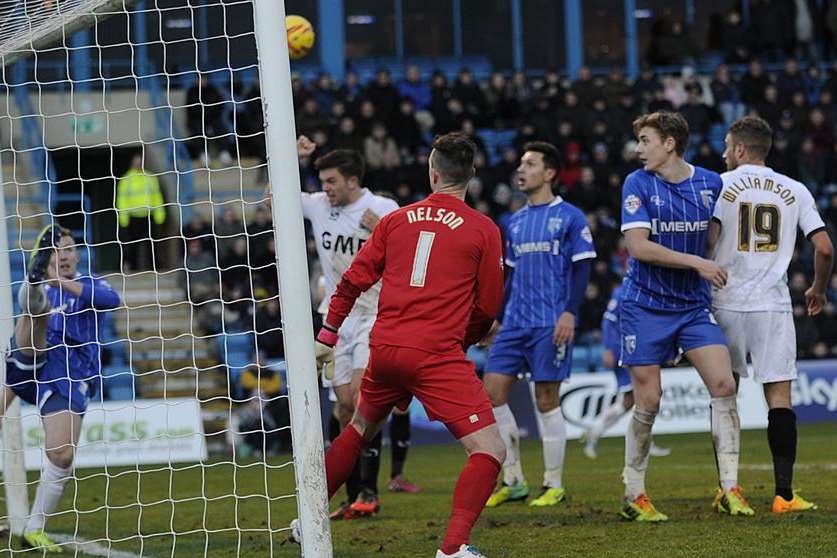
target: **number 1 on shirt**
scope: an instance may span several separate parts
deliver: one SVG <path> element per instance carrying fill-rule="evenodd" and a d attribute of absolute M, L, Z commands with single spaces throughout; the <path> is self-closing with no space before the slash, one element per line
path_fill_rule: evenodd
<path fill-rule="evenodd" d="M 427 231 L 420 231 L 420 233 L 416 248 L 410 283 L 410 287 L 424 287 L 426 280 L 427 270 L 429 259 L 436 233 Z"/>

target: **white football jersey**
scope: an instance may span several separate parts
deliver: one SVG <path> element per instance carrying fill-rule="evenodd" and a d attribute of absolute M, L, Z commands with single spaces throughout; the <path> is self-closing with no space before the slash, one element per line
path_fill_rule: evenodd
<path fill-rule="evenodd" d="M 814 198 L 804 185 L 767 167 L 747 164 L 721 175 L 723 180 L 723 189 L 714 210 L 713 219 L 721 224 L 722 230 L 716 246 L 714 260 L 729 273 L 727 285 L 722 289 L 713 289 L 713 305 L 718 308 L 743 312 L 766 311 L 788 311 L 792 310 L 787 281 L 787 270 L 795 248 L 797 226 L 807 237 L 826 227 L 818 212 Z"/>
<path fill-rule="evenodd" d="M 316 242 L 317 253 L 322 267 L 325 286 L 325 295 L 319 309 L 323 313 L 327 312 L 328 304 L 343 274 L 348 268 L 354 257 L 372 233 L 361 225 L 360 220 L 367 208 L 381 217 L 399 208 L 394 200 L 375 195 L 365 188 L 363 194 L 356 202 L 345 206 L 332 207 L 324 192 L 302 194 L 303 216 L 311 222 Z M 380 282 L 359 297 L 350 315 L 376 315 L 379 295 L 381 286 Z"/>

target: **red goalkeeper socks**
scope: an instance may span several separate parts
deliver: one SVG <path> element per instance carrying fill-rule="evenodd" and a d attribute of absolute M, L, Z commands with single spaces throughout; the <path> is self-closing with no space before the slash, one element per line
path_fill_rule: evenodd
<path fill-rule="evenodd" d="M 469 458 L 461 473 L 456 485 L 453 498 L 453 508 L 446 535 L 441 548 L 443 553 L 452 554 L 458 551 L 461 545 L 469 543 L 469 535 L 494 487 L 502 465 L 493 456 L 483 453 L 474 453 Z"/>
<path fill-rule="evenodd" d="M 334 494 L 346 481 L 352 473 L 361 451 L 365 443 L 363 437 L 353 426 L 349 425 L 343 431 L 332 443 L 325 456 L 325 463 L 328 488 L 329 501 Z"/>

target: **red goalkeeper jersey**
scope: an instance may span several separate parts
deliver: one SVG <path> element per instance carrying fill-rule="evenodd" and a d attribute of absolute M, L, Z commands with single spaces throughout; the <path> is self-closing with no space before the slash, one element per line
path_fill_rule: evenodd
<path fill-rule="evenodd" d="M 501 237 L 497 226 L 488 218 L 454 196 L 436 193 L 422 201 L 389 213 L 379 223 L 342 278 L 331 300 L 326 323 L 338 330 L 360 294 L 381 279 L 382 285 L 376 322 L 370 336 L 370 344 L 409 347 L 433 353 L 447 353 L 479 341 L 487 332 L 501 305 L 503 294 L 503 270 Z"/>

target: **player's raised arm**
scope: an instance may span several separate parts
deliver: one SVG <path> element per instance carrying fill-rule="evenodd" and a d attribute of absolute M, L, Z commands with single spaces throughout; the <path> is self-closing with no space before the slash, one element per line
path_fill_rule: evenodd
<path fill-rule="evenodd" d="M 300 161 L 307 158 L 311 156 L 316 149 L 316 144 L 305 135 L 300 135 L 297 140 L 297 151 L 298 157 Z"/>
<path fill-rule="evenodd" d="M 476 286 L 475 301 L 466 331 L 464 343 L 466 347 L 483 339 L 488 333 L 491 328 L 503 302 L 503 293 L 504 277 L 501 241 L 499 231 L 495 226 L 488 236 L 488 243 L 480 261 Z"/>

